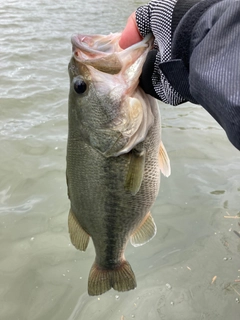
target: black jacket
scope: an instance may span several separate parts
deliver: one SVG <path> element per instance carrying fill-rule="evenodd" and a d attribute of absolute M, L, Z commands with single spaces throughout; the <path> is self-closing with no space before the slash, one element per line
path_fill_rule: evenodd
<path fill-rule="evenodd" d="M 176 105 L 186 101 L 202 105 L 224 129 L 233 145 L 240 150 L 240 19 L 240 1 L 236 0 L 177 0 L 153 0 L 146 6 L 141 7 L 136 11 L 137 22 L 140 32 L 144 37 L 147 32 L 153 32 L 156 40 L 155 49 L 150 52 L 143 69 L 140 83 L 145 91 L 158 99 L 170 104 Z M 164 29 L 164 22 L 168 26 Z"/>

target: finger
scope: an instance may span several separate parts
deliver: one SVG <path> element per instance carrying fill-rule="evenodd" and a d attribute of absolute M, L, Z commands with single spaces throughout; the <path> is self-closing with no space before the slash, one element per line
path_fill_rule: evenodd
<path fill-rule="evenodd" d="M 139 32 L 136 22 L 136 17 L 135 12 L 133 12 L 128 19 L 126 26 L 122 33 L 119 43 L 120 47 L 123 49 L 125 49 L 130 46 L 142 40 L 143 39 Z"/>

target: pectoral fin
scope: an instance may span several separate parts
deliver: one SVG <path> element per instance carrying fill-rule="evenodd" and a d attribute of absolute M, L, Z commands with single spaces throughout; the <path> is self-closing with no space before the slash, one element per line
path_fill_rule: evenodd
<path fill-rule="evenodd" d="M 126 187 L 124 188 L 132 193 L 132 195 L 136 195 L 139 190 L 140 189 L 143 177 L 145 162 L 145 151 L 139 152 L 135 151 L 134 149 L 131 153 L 131 157 L 128 171 L 124 187 Z"/>
<path fill-rule="evenodd" d="M 171 174 L 171 170 L 170 161 L 166 150 L 162 142 L 161 141 L 159 152 L 159 166 L 162 173 L 164 175 L 167 177 Z"/>
<path fill-rule="evenodd" d="M 70 237 L 72 243 L 78 250 L 85 251 L 88 245 L 89 241 L 89 236 L 82 228 L 75 216 L 73 212 L 70 209 L 68 220 L 68 225 L 69 229 Z"/>
<path fill-rule="evenodd" d="M 130 239 L 132 245 L 135 247 L 143 245 L 152 239 L 156 234 L 157 229 L 154 221 L 150 213 L 150 211 L 142 223 L 133 234 Z"/>

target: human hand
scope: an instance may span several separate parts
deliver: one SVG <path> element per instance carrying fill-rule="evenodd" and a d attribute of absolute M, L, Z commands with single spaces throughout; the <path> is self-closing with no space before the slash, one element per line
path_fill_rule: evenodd
<path fill-rule="evenodd" d="M 125 49 L 130 46 L 136 43 L 141 41 L 143 38 L 140 34 L 139 30 L 138 29 L 136 21 L 136 16 L 134 11 L 129 17 L 126 25 L 123 31 L 120 39 L 119 44 L 122 49 Z"/>
<path fill-rule="evenodd" d="M 143 38 L 141 35 L 137 26 L 136 18 L 136 14 L 134 11 L 129 17 L 127 21 L 127 23 L 123 31 L 120 39 L 119 44 L 122 49 L 125 49 L 136 43 L 141 41 Z M 157 51 L 155 50 L 151 50 L 148 55 L 145 63 L 143 67 L 142 74 L 140 78 L 140 85 L 145 92 L 153 96 L 158 99 L 158 97 L 155 92 L 153 88 L 151 78 L 154 71 L 154 64 L 156 56 Z"/>

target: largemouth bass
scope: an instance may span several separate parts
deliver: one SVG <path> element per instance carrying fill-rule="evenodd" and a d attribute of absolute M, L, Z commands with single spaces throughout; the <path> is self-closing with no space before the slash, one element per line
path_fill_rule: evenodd
<path fill-rule="evenodd" d="M 143 245 L 156 235 L 156 226 L 150 212 L 152 206 L 157 196 L 160 182 L 160 170 L 166 175 L 170 175 L 170 165 L 168 157 L 161 140 L 160 114 L 155 99 L 148 95 L 138 86 L 143 64 L 150 49 L 153 41 L 151 35 L 147 36 L 144 40 L 123 51 L 119 46 L 120 34 L 111 34 L 107 36 L 97 35 L 92 36 L 80 35 L 72 37 L 73 55 L 69 64 L 70 85 L 69 102 L 69 127 L 67 151 L 67 175 L 68 193 L 71 204 L 68 221 L 70 237 L 73 245 L 81 251 L 85 251 L 91 236 L 95 249 L 96 257 L 89 274 L 88 287 L 88 295 L 99 295 L 113 288 L 118 291 L 127 291 L 136 288 L 136 279 L 131 267 L 124 257 L 124 251 L 129 240 L 135 246 Z"/>

